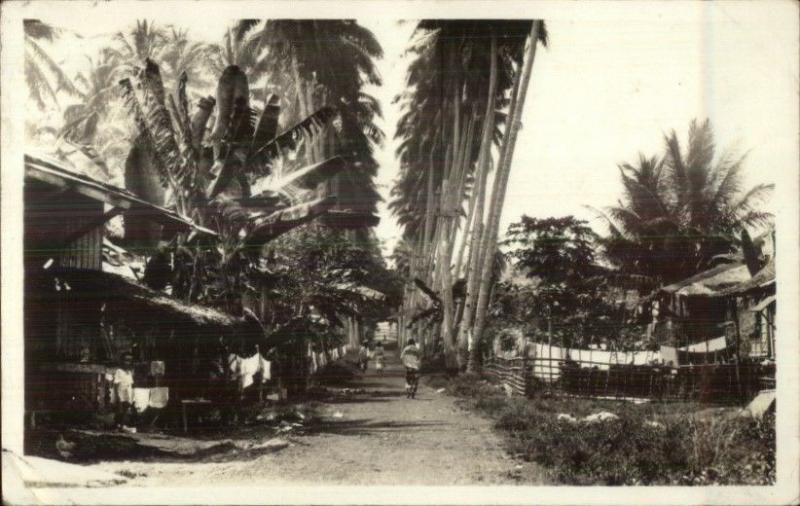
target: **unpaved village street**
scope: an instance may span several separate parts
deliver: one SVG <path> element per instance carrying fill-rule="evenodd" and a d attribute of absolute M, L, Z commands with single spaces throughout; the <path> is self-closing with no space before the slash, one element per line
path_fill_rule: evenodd
<path fill-rule="evenodd" d="M 204 462 L 104 462 L 91 467 L 119 473 L 132 477 L 127 486 L 229 485 L 311 484 L 384 485 L 410 484 L 427 485 L 521 484 L 516 477 L 541 475 L 519 467 L 533 465 L 515 461 L 504 452 L 502 438 L 491 430 L 491 422 L 460 409 L 452 398 L 421 383 L 417 399 L 406 399 L 402 367 L 395 357 L 391 357 L 382 376 L 370 370 L 362 377 L 354 380 L 350 388 L 355 394 L 322 403 L 321 421 L 301 433 L 292 432 L 278 436 L 290 442 L 288 448 L 259 455 L 249 452 L 208 459 Z M 263 429 L 253 428 L 249 436 L 243 432 L 242 437 L 271 439 L 275 437 L 274 431 L 262 435 Z"/>

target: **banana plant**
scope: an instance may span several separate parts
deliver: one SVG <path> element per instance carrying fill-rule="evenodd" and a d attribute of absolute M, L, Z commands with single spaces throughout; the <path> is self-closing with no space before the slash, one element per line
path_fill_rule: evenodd
<path fill-rule="evenodd" d="M 249 270 L 257 263 L 260 247 L 281 234 L 325 214 L 336 202 L 335 198 L 313 199 L 316 186 L 343 170 L 346 164 L 339 156 L 276 178 L 274 165 L 311 138 L 322 133 L 339 113 L 334 107 L 323 107 L 282 132 L 278 131 L 280 111 L 278 96 L 268 96 L 261 108 L 252 107 L 246 74 L 236 65 L 227 66 L 219 79 L 215 96 L 198 100 L 194 112 L 190 113 L 186 90 L 188 80 L 185 73 L 180 75 L 174 92 L 168 93 L 164 88 L 158 65 L 148 58 L 142 68 L 135 68 L 132 75 L 119 81 L 124 102 L 137 127 L 137 136 L 126 162 L 126 187 L 144 199 L 175 209 L 178 213 L 215 232 L 213 247 L 191 234 L 169 234 L 141 216 L 125 216 L 128 243 L 151 247 L 160 243 L 161 251 L 149 260 L 148 271 L 163 274 L 149 276 L 146 269 L 144 280 L 156 289 L 172 283 L 173 293 L 191 301 L 217 302 L 231 310 L 236 310 L 235 299 L 241 295 Z M 265 188 L 254 196 L 251 190 L 255 187 Z"/>

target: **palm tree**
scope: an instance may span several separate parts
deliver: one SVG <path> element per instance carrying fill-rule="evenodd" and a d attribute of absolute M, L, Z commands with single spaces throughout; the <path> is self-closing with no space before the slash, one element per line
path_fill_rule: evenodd
<path fill-rule="evenodd" d="M 25 52 L 25 76 L 29 91 L 29 95 L 36 103 L 40 109 L 45 109 L 47 105 L 46 101 L 48 97 L 58 106 L 58 92 L 62 91 L 72 94 L 76 94 L 75 87 L 59 64 L 55 62 L 42 45 L 43 42 L 52 43 L 61 31 L 47 24 L 35 19 L 24 19 Z"/>
<path fill-rule="evenodd" d="M 374 122 L 382 113 L 377 99 L 362 91 L 367 84 L 380 85 L 381 80 L 373 61 L 383 56 L 382 49 L 372 33 L 352 20 L 267 20 L 257 31 L 259 40 L 265 51 L 262 63 L 268 76 L 267 85 L 289 99 L 286 105 L 287 119 L 301 117 L 316 108 L 327 105 L 336 106 L 340 112 L 337 133 L 330 131 L 328 135 L 306 146 L 302 154 L 304 163 L 313 163 L 337 152 L 351 163 L 351 170 L 333 179 L 324 192 L 336 194 L 339 201 L 338 209 L 349 211 L 351 219 L 337 223 L 348 228 L 375 224 L 376 205 L 380 197 L 373 182 L 378 166 L 374 158 L 374 147 L 382 143 L 384 135 Z"/>
<path fill-rule="evenodd" d="M 64 118 L 65 124 L 61 130 L 61 134 L 66 140 L 83 144 L 90 144 L 94 142 L 97 131 L 98 122 L 107 112 L 112 101 L 117 93 L 116 87 L 119 75 L 117 64 L 106 54 L 102 54 L 98 60 L 87 57 L 89 67 L 87 71 L 79 73 L 75 78 L 76 92 L 82 102 L 67 107 L 64 111 Z"/>
<path fill-rule="evenodd" d="M 199 88 L 206 88 L 211 82 L 205 68 L 209 58 L 210 48 L 207 44 L 200 42 L 194 42 L 189 38 L 188 31 L 171 26 L 165 34 L 164 49 L 161 56 L 163 74 L 166 83 L 176 83 L 180 77 L 182 73 L 186 73 L 188 82 Z M 216 74 L 223 70 L 214 68 Z"/>
<path fill-rule="evenodd" d="M 771 192 L 773 185 L 759 184 L 743 193 L 741 173 L 745 157 L 733 157 L 729 151 L 716 159 L 712 128 L 708 119 L 700 124 L 694 119 L 690 124 L 687 149 L 684 154 L 674 130 L 665 139 L 665 154 L 663 159 L 641 156 L 637 166 L 625 164 L 619 166 L 623 185 L 623 198 L 617 206 L 609 207 L 605 211 L 611 234 L 604 240 L 607 257 L 627 273 L 647 276 L 657 283 L 669 283 L 692 275 L 708 267 L 709 261 L 716 255 L 732 252 L 738 243 L 738 238 L 745 227 L 762 226 L 772 215 L 757 208 Z"/>
<path fill-rule="evenodd" d="M 140 64 L 148 59 L 155 61 L 160 61 L 163 52 L 167 49 L 165 44 L 167 40 L 166 32 L 152 21 L 142 20 L 137 20 L 136 25 L 126 32 L 122 31 L 117 32 L 113 38 L 116 46 L 105 49 L 110 59 L 114 59 L 120 64 L 130 68 Z"/>
<path fill-rule="evenodd" d="M 524 64 L 514 80 L 514 88 L 509 109 L 510 116 L 500 153 L 497 172 L 494 183 L 484 239 L 482 245 L 483 251 L 495 251 L 497 246 L 499 227 L 514 150 L 531 75 L 537 47 L 540 42 L 546 45 L 547 34 L 542 20 L 534 20 L 531 24 Z M 481 278 L 476 308 L 476 315 L 473 330 L 474 341 L 472 363 L 473 367 L 477 367 L 478 350 L 486 320 L 491 291 L 493 260 L 490 255 L 485 255 L 480 273 Z"/>
<path fill-rule="evenodd" d="M 508 97 L 531 25 L 531 21 L 454 21 L 426 20 L 417 25 L 409 51 L 417 55 L 409 68 L 407 81 L 410 90 L 397 98 L 403 102 L 404 113 L 398 123 L 397 136 L 402 140 L 397 153 L 401 163 L 401 176 L 392 193 L 394 199 L 389 206 L 405 227 L 405 236 L 416 244 L 416 262 L 411 266 L 415 276 L 420 276 L 442 294 L 442 335 L 449 365 L 456 359 L 463 365 L 464 353 L 455 358 L 455 331 L 458 311 L 450 297 L 454 267 L 456 278 L 460 276 L 466 245 L 471 242 L 467 264 L 474 266 L 489 249 L 479 246 L 482 230 L 486 180 L 491 162 L 491 143 L 501 140 L 505 114 L 497 111 L 509 106 Z M 479 271 L 466 269 L 474 274 L 469 280 L 462 324 L 471 320 Z M 469 194 L 469 204 L 456 265 L 452 266 L 455 242 L 453 238 L 460 228 L 461 206 Z M 406 311 L 414 312 L 421 298 L 413 296 L 406 303 Z M 462 348 L 466 348 L 466 332 L 460 332 Z"/>
<path fill-rule="evenodd" d="M 264 75 L 265 67 L 262 61 L 264 50 L 260 35 L 256 30 L 258 26 L 259 20 L 240 20 L 231 25 L 225 34 L 221 44 L 213 44 L 209 47 L 208 56 L 212 72 L 216 75 L 221 73 L 226 68 L 232 65 L 236 65 L 246 73 L 253 84 L 259 82 Z M 254 94 L 254 98 L 263 100 L 267 97 Z"/>

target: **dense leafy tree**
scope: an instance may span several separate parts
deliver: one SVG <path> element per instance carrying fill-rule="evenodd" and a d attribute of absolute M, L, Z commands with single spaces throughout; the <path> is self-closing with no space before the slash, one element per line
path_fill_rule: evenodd
<path fill-rule="evenodd" d="M 507 254 L 517 271 L 533 281 L 524 283 L 508 281 L 498 286 L 492 309 L 492 317 L 524 327 L 532 326 L 543 333 L 549 330 L 561 342 L 568 344 L 585 344 L 599 340 L 615 342 L 624 314 L 610 299 L 606 277 L 608 270 L 596 263 L 597 237 L 587 223 L 572 216 L 539 219 L 523 216 L 521 220 L 509 226 L 505 245 L 512 248 Z"/>
<path fill-rule="evenodd" d="M 524 269 L 528 276 L 540 278 L 544 284 L 566 283 L 584 279 L 597 274 L 598 268 L 595 264 L 595 249 L 597 236 L 585 221 L 577 219 L 572 216 L 538 219 L 523 215 L 520 221 L 510 225 L 507 232 L 507 240 L 502 244 L 514 247 L 508 254 L 518 268 Z"/>

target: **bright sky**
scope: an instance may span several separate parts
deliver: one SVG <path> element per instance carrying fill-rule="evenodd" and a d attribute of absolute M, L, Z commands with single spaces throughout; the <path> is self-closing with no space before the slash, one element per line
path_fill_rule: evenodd
<path fill-rule="evenodd" d="M 574 3 L 523 4 L 531 11 L 513 9 L 510 16 L 544 16 L 550 36 L 550 48 L 539 50 L 516 149 L 501 229 L 524 214 L 540 217 L 574 214 L 603 229 L 587 206 L 603 207 L 614 204 L 621 194 L 617 164 L 636 160 L 638 152 L 661 154 L 664 134 L 675 128 L 684 139 L 691 118 L 711 118 L 718 146 L 747 154 L 745 182 L 748 187 L 760 182 L 779 182 L 782 175 L 796 175 L 798 160 L 798 69 L 796 4 L 775 2 L 756 3 L 616 2 L 584 4 L 577 10 Z M 338 12 L 366 16 L 359 21 L 374 32 L 385 49 L 385 58 L 377 63 L 385 81 L 382 87 L 368 90 L 380 100 L 384 109 L 383 128 L 389 140 L 377 156 L 381 166 L 377 183 L 385 199 L 398 172 L 393 137 L 399 110 L 390 100 L 403 89 L 407 60 L 401 57 L 414 24 L 397 20 L 422 14 L 420 9 L 357 4 L 365 8 Z M 48 20 L 90 38 L 61 44 L 62 58 L 73 60 L 92 50 L 105 37 L 96 37 L 128 27 L 142 14 L 136 10 L 104 10 L 93 16 L 62 17 Z M 198 8 L 188 17 L 183 10 L 163 11 L 147 16 L 161 24 L 173 23 L 188 28 L 195 37 L 219 41 L 229 18 Z M 401 233 L 383 204 L 378 234 L 389 252 Z M 448 10 L 445 2 L 435 5 L 437 17 L 462 16 L 480 17 L 489 11 Z"/>

